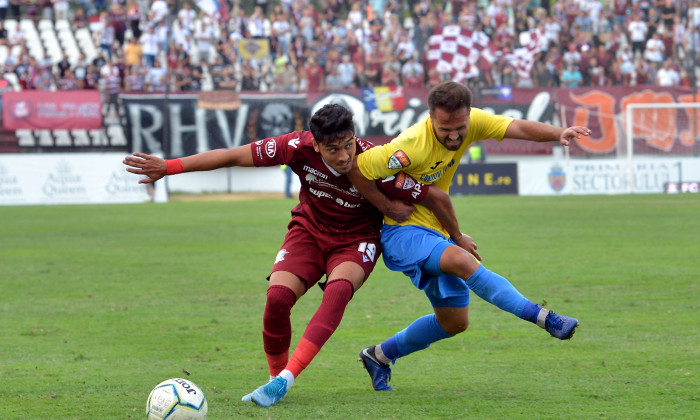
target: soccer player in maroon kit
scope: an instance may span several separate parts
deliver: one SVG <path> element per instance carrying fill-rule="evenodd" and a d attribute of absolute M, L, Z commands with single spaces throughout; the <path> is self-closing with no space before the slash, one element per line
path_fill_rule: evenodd
<path fill-rule="evenodd" d="M 272 268 L 263 318 L 263 340 L 271 381 L 242 398 L 268 408 L 284 397 L 298 375 L 306 368 L 338 326 L 348 303 L 372 271 L 381 252 L 380 233 L 383 212 L 398 221 L 406 220 L 414 208 L 407 203 L 420 203 L 432 209 L 451 234 L 461 235 L 449 196 L 438 189 L 432 189 L 401 173 L 389 179 L 377 181 L 380 211 L 359 193 L 345 175 L 352 169 L 354 156 L 374 146 L 370 143 L 354 136 L 353 113 L 339 104 L 330 104 L 323 107 L 312 116 L 309 122 L 310 131 L 297 131 L 235 148 L 214 150 L 178 159 L 165 160 L 138 152 L 124 159 L 128 172 L 148 176 L 139 183 L 151 183 L 165 176 L 184 172 L 205 171 L 232 166 L 257 167 L 287 165 L 298 175 L 301 182 L 300 202 L 293 210 L 287 233 Z M 291 336 L 290 311 L 294 304 L 310 288 L 319 282 L 325 273 L 327 279 L 321 304 L 307 326 L 299 343 L 289 359 Z M 467 249 L 479 259 L 474 242 L 469 237 Z"/>

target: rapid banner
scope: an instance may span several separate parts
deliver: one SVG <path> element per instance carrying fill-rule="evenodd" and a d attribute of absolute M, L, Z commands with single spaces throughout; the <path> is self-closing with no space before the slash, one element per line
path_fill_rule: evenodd
<path fill-rule="evenodd" d="M 28 129 L 33 130 L 69 130 L 76 129 L 87 130 L 100 129 L 102 125 L 100 94 L 97 90 L 82 90 L 54 92 L 25 90 L 17 92 L 12 91 L 4 92 L 2 96 L 2 103 L 3 127 L 8 130 Z"/>
<path fill-rule="evenodd" d="M 219 148 L 231 148 L 297 130 L 304 130 L 310 114 L 305 94 L 239 94 L 235 106 L 214 106 L 198 107 L 203 101 L 199 94 L 182 94 L 126 94 L 120 95 L 125 109 L 126 121 L 125 133 L 130 151 L 164 155 L 167 158 L 176 158 Z M 163 138 L 167 139 L 166 145 L 161 142 Z"/>
<path fill-rule="evenodd" d="M 450 195 L 497 194 L 518 194 L 518 175 L 517 164 L 513 163 L 499 163 L 493 164 L 474 163 L 470 164 L 461 164 L 457 169 L 450 188 Z"/>

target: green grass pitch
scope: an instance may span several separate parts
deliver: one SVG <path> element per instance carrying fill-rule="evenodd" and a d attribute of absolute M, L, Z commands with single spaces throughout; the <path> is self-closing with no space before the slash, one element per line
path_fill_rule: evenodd
<path fill-rule="evenodd" d="M 530 299 L 556 311 L 579 318 L 581 324 L 572 341 L 560 342 L 536 327 L 499 310 L 472 294 L 469 331 L 400 360 L 393 368 L 394 393 L 375 393 L 356 356 L 361 348 L 379 342 L 431 310 L 426 298 L 402 274 L 389 272 L 382 263 L 350 303 L 342 324 L 285 399 L 267 410 L 239 399 L 268 379 L 261 334 L 267 275 L 282 240 L 294 200 L 278 200 L 89 206 L 0 207 L 0 345 L 1 419 L 116 419 L 145 418 L 145 401 L 153 386 L 170 377 L 186 377 L 201 386 L 209 401 L 209 419 L 255 418 L 396 419 L 514 418 L 531 419 L 692 419 L 700 413 L 700 295 L 700 196 L 627 195 L 550 197 L 480 196 L 453 198 L 463 230 L 474 237 L 487 267 L 507 277 Z M 320 301 L 320 291 L 314 287 L 293 309 L 294 346 Z"/>

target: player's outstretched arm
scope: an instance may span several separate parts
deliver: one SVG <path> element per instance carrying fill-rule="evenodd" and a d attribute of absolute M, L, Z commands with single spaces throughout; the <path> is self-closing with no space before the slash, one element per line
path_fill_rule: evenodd
<path fill-rule="evenodd" d="M 253 161 L 250 144 L 230 149 L 217 149 L 178 159 L 166 160 L 155 156 L 137 152 L 131 156 L 127 156 L 123 161 L 128 172 L 147 176 L 139 180 L 139 183 L 152 183 L 170 174 L 199 171 L 207 171 L 225 167 L 239 166 L 248 167 L 253 166 Z"/>
<path fill-rule="evenodd" d="M 357 165 L 357 156 L 355 156 L 352 169 L 347 175 L 351 182 L 360 193 L 381 212 L 390 218 L 400 223 L 407 221 L 410 216 L 416 207 L 399 200 L 392 200 L 381 191 L 377 186 L 374 180 L 369 180 L 362 174 Z"/>
<path fill-rule="evenodd" d="M 519 139 L 540 142 L 551 142 L 556 141 L 565 146 L 569 146 L 572 140 L 579 139 L 583 136 L 588 136 L 592 133 L 589 128 L 580 126 L 574 126 L 566 128 L 557 127 L 553 125 L 534 121 L 522 120 L 514 120 L 509 125 L 505 133 L 505 138 Z"/>
<path fill-rule="evenodd" d="M 483 260 L 477 252 L 477 247 L 472 237 L 461 232 L 457 218 L 456 213 L 449 195 L 442 190 L 436 187 L 430 187 L 427 194 L 421 204 L 429 208 L 447 231 L 456 244 L 470 253 L 479 261 Z"/>

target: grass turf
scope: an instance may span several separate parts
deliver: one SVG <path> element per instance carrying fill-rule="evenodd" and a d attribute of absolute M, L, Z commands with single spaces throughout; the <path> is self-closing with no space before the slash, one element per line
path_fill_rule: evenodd
<path fill-rule="evenodd" d="M 356 356 L 360 349 L 384 339 L 431 309 L 425 297 L 401 273 L 392 273 L 379 263 L 369 281 L 354 297 L 339 328 L 284 400 L 267 410 L 239 399 L 267 380 L 261 334 L 267 275 L 283 238 L 293 201 L 279 200 L 92 206 L 0 207 L 0 319 L 0 379 L 4 386 L 1 419 L 120 419 L 145 417 L 145 401 L 152 387 L 169 377 L 186 377 L 201 386 L 209 401 L 209 419 L 251 418 L 404 419 L 427 418 L 543 418 L 584 419 L 695 418 L 700 408 L 698 309 L 700 202 L 697 196 L 627 195 L 550 197 L 482 196 L 453 198 L 463 230 L 475 238 L 486 266 L 509 279 L 530 299 L 556 311 L 580 318 L 581 326 L 572 341 L 562 342 L 471 295 L 469 331 L 401 360 L 393 367 L 393 393 L 374 392 Z M 292 311 L 295 345 L 320 301 L 320 290 L 313 288 Z"/>

